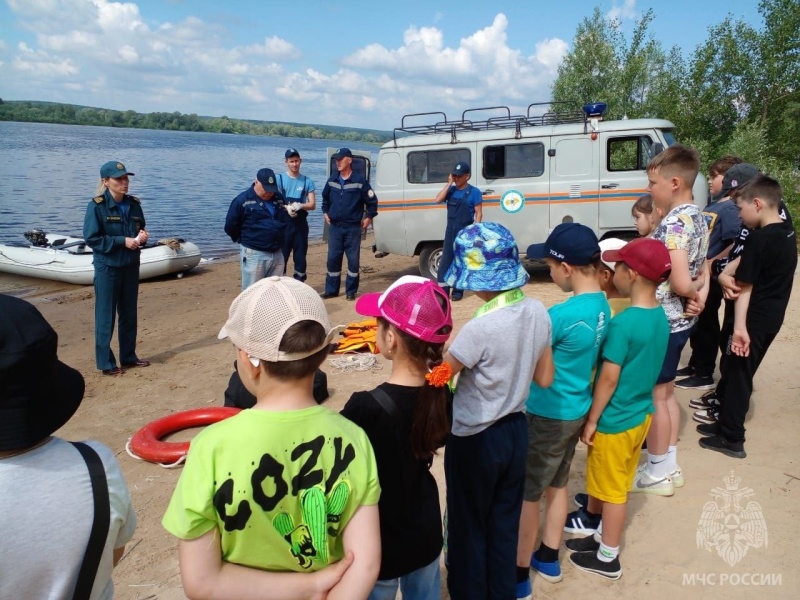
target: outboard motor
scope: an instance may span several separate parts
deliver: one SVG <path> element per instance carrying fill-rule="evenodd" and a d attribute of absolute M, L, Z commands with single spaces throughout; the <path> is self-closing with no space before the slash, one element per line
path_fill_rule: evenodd
<path fill-rule="evenodd" d="M 40 229 L 34 229 L 24 233 L 24 236 L 32 246 L 39 247 L 48 247 L 48 241 L 46 236 L 46 232 Z"/>

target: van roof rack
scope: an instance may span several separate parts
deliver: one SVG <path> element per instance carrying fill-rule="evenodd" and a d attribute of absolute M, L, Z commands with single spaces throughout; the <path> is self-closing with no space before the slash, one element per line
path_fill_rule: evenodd
<path fill-rule="evenodd" d="M 396 148 L 399 132 L 411 135 L 431 135 L 445 133 L 451 133 L 451 143 L 457 143 L 457 132 L 499 129 L 514 129 L 516 139 L 521 138 L 521 127 L 551 125 L 569 123 L 586 123 L 586 116 L 579 103 L 572 101 L 561 101 L 557 102 L 539 102 L 529 104 L 525 115 L 512 115 L 510 109 L 506 106 L 480 107 L 463 111 L 460 120 L 448 120 L 446 114 L 440 111 L 407 114 L 402 117 L 400 126 L 393 129 L 393 141 Z M 467 119 L 468 114 L 482 111 L 500 111 L 504 114 L 480 120 Z M 437 117 L 435 121 L 408 125 L 406 121 L 422 117 Z"/>

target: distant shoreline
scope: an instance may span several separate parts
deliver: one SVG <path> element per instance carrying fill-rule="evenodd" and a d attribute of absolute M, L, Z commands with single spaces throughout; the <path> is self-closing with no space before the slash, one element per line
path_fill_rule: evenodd
<path fill-rule="evenodd" d="M 381 144 L 393 138 L 391 132 L 368 129 L 311 124 L 290 123 L 221 117 L 200 116 L 193 114 L 159 112 L 141 113 L 130 110 L 125 111 L 43 101 L 12 101 L 0 99 L 0 121 L 110 127 L 174 131 L 220 133 L 291 138 L 352 141 L 370 144 Z"/>

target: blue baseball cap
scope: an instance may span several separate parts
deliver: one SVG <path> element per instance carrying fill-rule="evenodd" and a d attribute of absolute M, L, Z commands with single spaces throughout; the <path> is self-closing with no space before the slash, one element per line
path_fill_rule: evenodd
<path fill-rule="evenodd" d="M 110 161 L 104 164 L 103 164 L 100 170 L 100 177 L 104 179 L 107 178 L 118 178 L 127 175 L 132 176 L 135 174 L 128 171 L 122 163 L 117 161 Z"/>
<path fill-rule="evenodd" d="M 471 173 L 469 162 L 462 161 L 457 163 L 454 167 L 451 172 L 452 175 L 462 175 Z"/>
<path fill-rule="evenodd" d="M 295 156 L 300 157 L 299 151 L 294 148 L 290 148 L 285 151 L 285 159 L 289 160 L 288 159 Z"/>
<path fill-rule="evenodd" d="M 279 193 L 274 172 L 272 169 L 267 168 L 263 168 L 258 171 L 256 178 L 262 186 L 266 192 Z"/>
<path fill-rule="evenodd" d="M 334 160 L 338 160 L 343 158 L 348 157 L 352 158 L 353 154 L 349 148 L 343 147 L 338 150 L 333 156 Z"/>
<path fill-rule="evenodd" d="M 545 242 L 529 246 L 526 253 L 528 258 L 535 259 L 553 258 L 571 265 L 582 266 L 591 264 L 599 258 L 600 248 L 596 234 L 588 227 L 579 223 L 561 223 L 553 229 Z"/>
<path fill-rule="evenodd" d="M 446 284 L 454 288 L 471 291 L 503 291 L 518 288 L 525 284 L 530 277 L 520 262 L 518 249 L 515 239 L 509 230 L 496 222 L 483 222 L 470 225 L 462 229 L 455 238 L 453 261 L 445 277 Z"/>

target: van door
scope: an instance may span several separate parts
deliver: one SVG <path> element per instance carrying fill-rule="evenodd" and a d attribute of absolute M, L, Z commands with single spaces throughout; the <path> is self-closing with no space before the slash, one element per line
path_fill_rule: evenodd
<path fill-rule="evenodd" d="M 575 222 L 583 224 L 598 232 L 598 216 L 600 144 L 588 135 L 579 134 L 567 136 L 553 136 L 551 143 L 549 231 L 564 222 Z"/>
<path fill-rule="evenodd" d="M 599 226 L 602 233 L 622 229 L 633 229 L 631 207 L 638 198 L 647 192 L 648 183 L 646 169 L 651 156 L 653 144 L 658 141 L 654 132 L 641 131 L 635 132 L 601 132 L 599 136 L 601 151 L 601 176 L 599 214 Z"/>
<path fill-rule="evenodd" d="M 408 249 L 405 213 L 403 200 L 404 180 L 404 173 L 401 149 L 389 149 L 383 148 L 379 153 L 376 177 L 376 193 L 378 197 L 378 207 L 379 217 L 374 220 L 376 250 L 381 252 L 394 253 L 408 256 L 413 255 L 413 248 Z"/>
<path fill-rule="evenodd" d="M 478 155 L 479 165 L 473 165 L 472 184 L 480 188 L 483 194 L 483 220 L 501 223 L 512 232 L 522 253 L 530 244 L 544 240 L 547 236 L 549 204 L 549 188 L 547 172 L 547 151 L 550 137 L 537 138 L 492 140 L 478 142 Z"/>
<path fill-rule="evenodd" d="M 353 155 L 351 166 L 353 173 L 362 176 L 372 185 L 371 176 L 371 154 L 369 151 L 355 150 L 351 150 Z M 326 181 L 339 173 L 336 167 L 336 162 L 332 157 L 338 150 L 338 148 L 326 148 L 327 158 Z M 323 241 L 327 242 L 328 238 L 328 223 L 323 219 Z M 318 191 L 319 205 L 321 208 L 322 198 L 322 189 Z M 366 232 L 362 232 L 362 239 L 366 238 Z"/>

